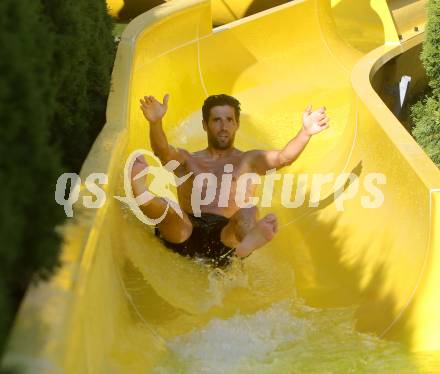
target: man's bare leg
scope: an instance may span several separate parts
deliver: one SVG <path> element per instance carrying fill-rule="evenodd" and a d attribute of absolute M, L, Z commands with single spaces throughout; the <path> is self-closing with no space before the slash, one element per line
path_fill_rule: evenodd
<path fill-rule="evenodd" d="M 192 232 L 193 226 L 186 213 L 182 211 L 183 217 L 182 219 L 175 210 L 169 207 L 167 213 L 162 221 L 157 225 L 163 237 L 168 241 L 174 243 L 180 243 L 188 239 Z M 148 166 L 143 156 L 138 156 L 134 163 L 131 173 L 131 180 L 134 197 L 136 198 L 147 191 L 146 182 L 146 176 L 140 178 L 135 180 L 134 177 Z M 152 199 L 143 204 L 139 205 L 140 208 L 146 216 L 152 219 L 157 219 L 164 213 L 168 205 L 168 203 L 163 198 L 157 197 L 153 197 Z"/>
<path fill-rule="evenodd" d="M 229 247 L 235 248 L 235 253 L 240 257 L 246 257 L 255 250 L 263 246 L 273 238 L 277 230 L 277 220 L 275 214 L 269 214 L 258 221 L 258 211 L 255 206 L 248 208 L 243 208 L 237 211 L 231 218 L 228 224 L 223 229 L 221 235 L 221 240 L 223 244 Z"/>

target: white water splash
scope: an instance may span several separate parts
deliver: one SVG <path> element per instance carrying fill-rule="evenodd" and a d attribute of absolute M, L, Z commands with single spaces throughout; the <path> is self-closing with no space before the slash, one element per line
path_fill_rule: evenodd
<path fill-rule="evenodd" d="M 273 305 L 269 308 L 258 312 L 252 315 L 236 315 L 226 320 L 214 319 L 208 323 L 205 327 L 181 336 L 169 342 L 168 346 L 177 358 L 179 370 L 189 373 L 229 373 L 234 372 L 240 368 L 249 368 L 259 362 L 263 362 L 275 351 L 287 343 L 291 344 L 303 340 L 305 336 L 312 326 L 306 319 L 294 317 L 290 310 L 289 303 L 285 301 Z M 173 369 L 164 367 L 157 367 L 155 373 L 170 373 Z"/>

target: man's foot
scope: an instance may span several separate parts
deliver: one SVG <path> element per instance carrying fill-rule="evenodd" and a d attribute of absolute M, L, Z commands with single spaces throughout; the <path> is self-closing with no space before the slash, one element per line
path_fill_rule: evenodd
<path fill-rule="evenodd" d="M 135 160 L 132 167 L 131 172 L 131 178 L 133 182 L 137 176 L 136 180 L 142 179 L 140 180 L 145 182 L 146 176 L 145 177 L 146 172 L 144 175 L 138 175 L 142 172 L 145 171 L 148 166 L 144 156 L 142 155 L 138 155 Z"/>
<path fill-rule="evenodd" d="M 252 253 L 255 250 L 261 247 L 271 240 L 274 236 L 277 230 L 277 217 L 273 214 L 269 214 L 256 223 L 254 228 L 246 235 L 236 248 L 235 253 L 240 257 L 245 257 Z"/>
<path fill-rule="evenodd" d="M 138 205 L 138 206 L 145 205 L 151 201 L 155 197 L 146 188 L 146 177 L 148 165 L 145 160 L 144 155 L 139 155 L 135 160 L 131 172 L 131 183 L 133 191 L 134 196 Z"/>

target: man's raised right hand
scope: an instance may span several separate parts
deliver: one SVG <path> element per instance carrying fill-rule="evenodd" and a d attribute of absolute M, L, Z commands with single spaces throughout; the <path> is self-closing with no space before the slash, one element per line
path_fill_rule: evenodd
<path fill-rule="evenodd" d="M 153 96 L 144 96 L 144 98 L 140 100 L 141 105 L 140 107 L 143 113 L 145 118 L 152 124 L 160 122 L 164 116 L 168 108 L 169 94 L 166 94 L 163 99 L 163 103 L 161 103 Z"/>

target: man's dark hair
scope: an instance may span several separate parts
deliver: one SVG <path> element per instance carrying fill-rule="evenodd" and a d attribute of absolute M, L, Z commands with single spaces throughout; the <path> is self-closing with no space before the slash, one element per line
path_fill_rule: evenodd
<path fill-rule="evenodd" d="M 238 123 L 241 109 L 240 106 L 240 102 L 235 98 L 231 96 L 224 94 L 217 95 L 212 95 L 205 99 L 204 103 L 202 107 L 203 120 L 208 123 L 211 108 L 217 106 L 228 105 L 234 108 L 235 113 L 235 117 Z"/>

